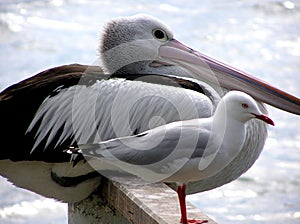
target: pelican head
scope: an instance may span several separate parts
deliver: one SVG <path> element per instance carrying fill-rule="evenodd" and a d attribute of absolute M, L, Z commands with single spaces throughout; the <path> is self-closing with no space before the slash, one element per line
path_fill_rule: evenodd
<path fill-rule="evenodd" d="M 110 21 L 106 24 L 103 32 L 99 51 L 104 66 L 110 74 L 114 73 L 135 74 L 139 73 L 148 74 L 165 74 L 186 76 L 188 71 L 188 75 L 214 85 L 220 86 L 229 90 L 239 90 L 247 93 L 257 100 L 264 102 L 283 110 L 300 115 L 300 99 L 274 87 L 273 86 L 246 73 L 216 60 L 188 47 L 176 40 L 170 28 L 161 21 L 151 16 L 145 15 L 137 15 L 132 17 L 118 18 Z"/>
<path fill-rule="evenodd" d="M 153 73 L 158 74 L 165 73 L 175 75 L 177 70 L 181 70 L 177 65 L 175 70 L 170 67 L 175 67 L 174 63 L 168 63 L 163 60 L 156 60 L 158 57 L 158 52 L 161 47 L 171 40 L 173 40 L 173 34 L 170 28 L 160 20 L 154 17 L 147 15 L 140 14 L 135 16 L 118 18 L 110 21 L 105 25 L 101 39 L 101 42 L 99 50 L 103 64 L 107 72 L 111 74 L 115 73 L 132 74 L 149 74 Z"/>

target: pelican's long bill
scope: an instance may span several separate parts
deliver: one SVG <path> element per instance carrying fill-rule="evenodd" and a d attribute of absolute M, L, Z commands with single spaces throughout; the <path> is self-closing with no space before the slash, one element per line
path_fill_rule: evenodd
<path fill-rule="evenodd" d="M 300 99 L 285 92 L 257 78 L 237 69 L 223 63 L 205 55 L 188 47 L 173 38 L 159 48 L 158 56 L 160 60 L 166 60 L 186 68 L 194 72 L 196 76 L 205 81 L 209 81 L 226 88 L 230 90 L 239 90 L 247 93 L 256 99 L 278 108 L 295 114 L 300 115 Z"/>

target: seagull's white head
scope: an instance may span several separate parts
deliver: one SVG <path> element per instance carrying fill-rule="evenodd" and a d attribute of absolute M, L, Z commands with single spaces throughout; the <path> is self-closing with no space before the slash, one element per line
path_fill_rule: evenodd
<path fill-rule="evenodd" d="M 234 119 L 244 123 L 254 118 L 259 119 L 267 123 L 267 124 L 274 125 L 274 123 L 268 116 L 264 115 L 258 107 L 257 103 L 256 102 L 252 97 L 247 94 L 243 92 L 237 91 L 230 91 L 224 96 L 220 102 L 220 106 L 218 105 L 216 113 L 220 113 L 216 115 L 218 116 L 222 113 L 224 117 L 224 111 L 226 115 L 226 116 Z M 219 109 L 218 111 L 218 107 L 220 107 Z"/>
<path fill-rule="evenodd" d="M 100 48 L 99 50 L 102 61 L 105 67 L 109 73 L 144 73 L 148 72 L 152 69 L 170 65 L 161 61 L 157 61 L 159 48 L 169 41 L 173 39 L 173 34 L 168 26 L 158 19 L 148 15 L 139 14 L 134 16 L 114 19 L 108 22 L 105 26 L 102 34 Z"/>

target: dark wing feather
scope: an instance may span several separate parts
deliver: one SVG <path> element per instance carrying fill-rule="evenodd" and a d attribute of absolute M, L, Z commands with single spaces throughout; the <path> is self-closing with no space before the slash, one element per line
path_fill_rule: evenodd
<path fill-rule="evenodd" d="M 1 122 L 0 130 L 1 142 L 0 159 L 6 159 L 8 158 L 14 161 L 23 160 L 38 160 L 55 161 L 57 162 L 68 161 L 70 156 L 62 152 L 62 150 L 58 150 L 54 152 L 39 150 L 32 154 L 30 152 L 35 141 L 35 135 L 34 130 L 30 133 L 25 134 L 36 112 L 46 97 L 57 94 L 59 92 L 59 88 L 67 88 L 74 85 L 77 85 L 83 76 L 88 76 L 87 79 L 90 82 L 94 82 L 101 77 L 103 73 L 100 67 L 94 66 L 81 65 L 77 64 L 73 64 L 53 68 L 42 72 L 34 76 L 9 87 L 0 93 L 0 116 Z M 69 139 L 60 146 L 62 149 L 68 146 L 73 140 Z M 63 130 L 62 130 L 57 134 L 61 134 Z"/>

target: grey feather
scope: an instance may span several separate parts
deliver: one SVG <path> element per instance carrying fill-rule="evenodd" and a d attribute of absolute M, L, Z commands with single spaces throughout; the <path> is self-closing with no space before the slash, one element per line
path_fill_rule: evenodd
<path fill-rule="evenodd" d="M 161 126 L 150 130 L 139 135 L 119 138 L 95 144 L 85 144 L 79 146 L 81 153 L 85 156 L 103 158 L 114 161 L 120 161 L 129 163 L 133 165 L 149 165 L 157 163 L 165 159 L 165 163 L 171 163 L 178 159 L 185 158 L 190 159 L 197 158 L 201 158 L 208 142 L 210 134 L 210 126 L 208 126 L 204 129 L 199 127 L 198 120 L 191 120 L 188 124 L 182 126 L 182 122 L 176 122 L 177 126 L 172 125 L 172 129 L 165 126 Z M 149 143 L 154 143 L 151 145 L 149 147 Z"/>
<path fill-rule="evenodd" d="M 111 79 L 107 80 L 102 80 L 88 87 L 82 85 L 74 86 L 60 90 L 58 94 L 46 98 L 38 110 L 27 131 L 30 132 L 37 129 L 36 135 L 36 140 L 32 152 L 46 139 L 46 145 L 42 147 L 46 149 L 58 134 L 58 130 L 63 130 L 55 144 L 57 147 L 67 139 L 71 138 L 79 144 L 93 143 L 118 137 L 131 135 L 135 132 L 140 133 L 154 127 L 167 123 L 179 120 L 186 120 L 201 117 L 208 117 L 212 115 L 214 108 L 210 99 L 203 94 L 190 90 L 169 86 L 164 86 L 137 81 L 129 81 L 122 79 Z M 161 119 L 151 119 L 155 116 Z"/>

